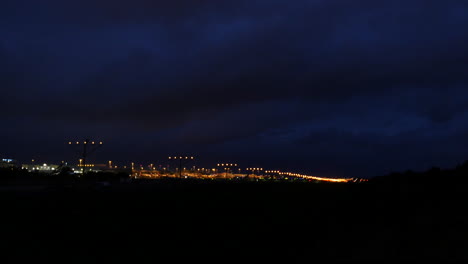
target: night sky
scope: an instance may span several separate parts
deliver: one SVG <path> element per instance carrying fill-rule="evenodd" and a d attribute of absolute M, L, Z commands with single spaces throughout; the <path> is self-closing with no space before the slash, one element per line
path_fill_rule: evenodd
<path fill-rule="evenodd" d="M 173 1 L 141 0 L 2 0 L 0 6 L 0 108 L 2 116 L 0 156 L 25 161 L 32 159 L 52 163 L 79 158 L 65 143 L 89 138 L 106 143 L 93 157 L 94 162 L 106 161 L 166 164 L 168 155 L 195 155 L 200 166 L 221 162 L 236 162 L 244 167 L 259 166 L 324 176 L 372 177 L 395 171 L 428 169 L 433 166 L 452 167 L 468 158 L 468 1 L 439 0 L 298 0 L 294 1 L 260 0 L 183 0 Z"/>

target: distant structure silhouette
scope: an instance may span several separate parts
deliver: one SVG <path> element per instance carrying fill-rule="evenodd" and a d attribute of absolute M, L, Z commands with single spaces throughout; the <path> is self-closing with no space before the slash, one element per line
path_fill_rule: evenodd
<path fill-rule="evenodd" d="M 86 139 L 82 142 L 78 141 L 74 142 L 70 141 L 69 143 L 68 141 L 68 145 L 73 146 L 78 146 L 82 145 L 83 147 L 80 156 L 81 157 L 80 161 L 79 166 L 82 167 L 82 172 L 85 173 L 86 168 L 86 164 L 88 156 L 93 153 L 98 149 L 103 146 L 103 142 L 101 141 L 97 142 L 95 141 L 91 141 L 90 139 Z"/>
<path fill-rule="evenodd" d="M 179 178 L 182 178 L 182 166 L 188 163 L 193 160 L 194 160 L 194 157 L 192 156 L 169 156 L 168 159 L 170 160 L 177 161 L 177 160 L 179 161 L 178 168 L 179 174 Z"/>

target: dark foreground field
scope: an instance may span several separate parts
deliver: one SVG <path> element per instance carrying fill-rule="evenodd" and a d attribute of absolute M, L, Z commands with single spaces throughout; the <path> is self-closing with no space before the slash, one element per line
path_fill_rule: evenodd
<path fill-rule="evenodd" d="M 468 200 L 463 185 L 451 190 L 433 183 L 428 188 L 414 185 L 414 192 L 411 187 L 385 183 L 345 184 L 289 183 L 155 181 L 117 184 L 105 187 L 57 185 L 53 187 L 21 189 L 5 188 L 0 192 L 2 253 L 1 258 L 12 262 L 47 263 L 55 260 L 63 263 L 130 262 L 172 263 L 311 263 L 315 261 L 345 261 L 382 260 L 394 262 L 404 260 L 468 260 Z"/>

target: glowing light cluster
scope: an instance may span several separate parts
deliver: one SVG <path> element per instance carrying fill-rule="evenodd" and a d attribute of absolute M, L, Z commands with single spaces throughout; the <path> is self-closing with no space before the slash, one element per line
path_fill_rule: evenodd
<path fill-rule="evenodd" d="M 342 182 L 342 183 L 354 181 L 353 180 L 352 178 L 332 178 L 322 177 L 312 176 L 294 173 L 288 172 L 279 172 L 280 175 L 288 176 L 293 177 L 301 178 L 303 179 L 314 180 L 330 182 L 335 182 L 337 183 Z"/>
<path fill-rule="evenodd" d="M 217 178 L 225 178 L 253 177 L 257 179 L 281 179 L 288 180 L 301 179 L 311 181 L 319 181 L 335 183 L 362 182 L 367 182 L 367 179 L 351 178 L 337 178 L 321 177 L 296 173 L 290 172 L 283 172 L 279 170 L 266 170 L 263 168 L 246 168 L 247 173 L 241 175 L 241 170 L 236 163 L 220 163 L 216 164 L 218 168 L 197 168 L 194 166 L 190 168 L 182 167 L 173 169 L 173 173 L 166 173 L 171 170 L 159 164 L 159 168 L 153 163 L 146 166 L 141 164 L 137 165 L 132 161 L 130 168 L 133 170 L 134 177 L 147 177 L 151 178 L 166 177 L 179 177 L 183 171 L 185 177 L 210 179 Z M 195 157 L 187 156 L 168 156 L 169 160 L 176 160 L 181 162 L 193 160 Z M 112 161 L 108 161 L 109 168 L 117 168 Z M 95 166 L 92 164 L 87 164 L 86 167 L 90 167 Z M 234 174 L 234 169 L 238 174 Z M 80 164 L 82 164 L 82 160 L 80 160 Z M 124 168 L 128 166 L 120 166 Z"/>

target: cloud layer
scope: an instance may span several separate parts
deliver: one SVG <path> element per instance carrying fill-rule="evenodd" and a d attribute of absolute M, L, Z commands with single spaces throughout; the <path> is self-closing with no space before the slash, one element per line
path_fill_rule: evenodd
<path fill-rule="evenodd" d="M 349 1 L 345 0 L 313 1 L 162 1 L 135 0 L 131 1 L 37 1 L 7 1 L 0 15 L 0 84 L 2 91 L 0 109 L 7 114 L 8 129 L 0 133 L 10 141 L 4 144 L 4 155 L 57 157 L 59 151 L 45 149 L 50 142 L 86 136 L 103 137 L 114 145 L 100 156 L 120 155 L 112 159 L 154 160 L 171 152 L 191 152 L 219 159 L 234 159 L 248 163 L 252 161 L 272 167 L 286 167 L 309 172 L 370 176 L 396 170 L 413 168 L 418 169 L 433 165 L 448 166 L 467 158 L 464 149 L 457 147 L 466 143 L 467 126 L 464 121 L 467 114 L 468 6 L 464 1 Z M 20 142 L 29 142 L 34 148 L 15 150 Z M 132 142 L 134 138 L 148 143 L 144 146 L 122 142 Z"/>

